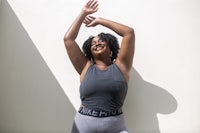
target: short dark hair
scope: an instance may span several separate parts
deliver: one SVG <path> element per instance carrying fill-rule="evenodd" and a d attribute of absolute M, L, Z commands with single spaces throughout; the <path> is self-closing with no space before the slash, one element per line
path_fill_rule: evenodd
<path fill-rule="evenodd" d="M 112 52 L 111 60 L 112 62 L 116 59 L 120 48 L 119 49 L 119 44 L 117 38 L 111 34 L 107 33 L 103 33 L 103 32 L 97 35 L 102 39 L 102 40 L 107 42 L 109 47 Z M 90 36 L 83 44 L 82 48 L 83 52 L 85 55 L 89 60 L 93 60 L 94 62 L 94 57 L 92 56 L 91 49 L 90 51 L 92 41 L 94 37 L 95 36 Z"/>

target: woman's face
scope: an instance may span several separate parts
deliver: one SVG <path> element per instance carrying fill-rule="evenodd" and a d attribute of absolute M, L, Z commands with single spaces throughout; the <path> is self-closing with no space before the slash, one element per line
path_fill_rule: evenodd
<path fill-rule="evenodd" d="M 91 48 L 90 49 L 92 54 L 94 58 L 97 58 L 99 56 L 106 55 L 107 57 L 107 54 L 109 58 L 110 56 L 110 52 L 111 52 L 109 47 L 106 41 L 103 41 L 99 36 L 95 36 L 97 37 L 94 37 L 91 43 Z"/>

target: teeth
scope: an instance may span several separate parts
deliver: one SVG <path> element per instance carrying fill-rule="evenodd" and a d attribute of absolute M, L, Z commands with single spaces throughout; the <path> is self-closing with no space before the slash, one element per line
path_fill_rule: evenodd
<path fill-rule="evenodd" d="M 96 50 L 100 50 L 104 48 L 102 47 L 97 47 Z"/>
<path fill-rule="evenodd" d="M 102 48 L 103 47 L 98 47 L 97 50 L 101 50 Z"/>

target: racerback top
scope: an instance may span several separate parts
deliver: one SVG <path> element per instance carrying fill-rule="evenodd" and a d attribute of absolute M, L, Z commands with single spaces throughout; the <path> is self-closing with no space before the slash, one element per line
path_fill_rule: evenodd
<path fill-rule="evenodd" d="M 109 66 L 108 69 L 104 70 L 100 70 L 95 64 L 92 64 L 88 69 L 82 82 L 81 81 L 80 90 L 80 96 L 83 107 L 84 106 L 88 108 L 109 111 L 116 110 L 122 108 L 126 95 L 128 87 L 124 76 L 116 64 L 114 63 Z"/>

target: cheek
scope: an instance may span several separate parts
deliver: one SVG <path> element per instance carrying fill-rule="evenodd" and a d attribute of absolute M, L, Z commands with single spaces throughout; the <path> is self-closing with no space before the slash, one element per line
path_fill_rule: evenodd
<path fill-rule="evenodd" d="M 93 51 L 94 51 L 94 47 L 90 47 L 90 51 L 92 55 L 94 54 Z"/>
<path fill-rule="evenodd" d="M 91 46 L 90 49 L 91 54 L 92 52 L 94 48 L 94 47 Z"/>

